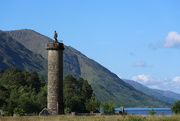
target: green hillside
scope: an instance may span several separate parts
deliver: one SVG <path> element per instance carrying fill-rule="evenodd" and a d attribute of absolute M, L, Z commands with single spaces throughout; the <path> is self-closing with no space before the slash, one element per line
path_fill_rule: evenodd
<path fill-rule="evenodd" d="M 84 77 L 82 78 L 87 79 L 93 88 L 97 96 L 102 101 L 112 100 L 117 103 L 120 107 L 120 105 L 132 107 L 136 106 L 145 107 L 149 107 L 147 106 L 153 107 L 165 105 L 165 104 L 152 98 L 137 90 L 130 85 L 121 80 L 118 76 L 111 72 L 107 69 L 91 59 L 87 58 L 87 57 L 76 50 L 70 47 L 69 47 L 78 58 L 81 72 L 81 77 Z"/>
<path fill-rule="evenodd" d="M 101 102 L 107 101 L 110 100 L 114 101 L 117 105 L 117 106 L 134 107 L 164 107 L 169 106 L 168 104 L 161 101 L 159 101 L 135 89 L 135 88 L 128 84 L 123 81 L 110 71 L 93 60 L 88 58 L 80 52 L 71 47 L 67 46 L 65 46 L 64 57 L 64 76 L 68 75 L 69 74 L 73 75 L 75 77 L 81 77 L 87 80 L 91 85 L 95 93 L 97 98 L 101 100 Z M 48 42 L 52 41 L 51 39 L 32 30 L 26 30 L 28 29 L 24 30 L 8 31 L 4 33 L 6 33 L 16 40 L 22 44 L 28 49 L 34 52 L 35 53 L 41 54 L 44 58 L 47 58 L 47 53 L 46 46 Z M 45 66 L 44 69 L 46 69 Z"/>
<path fill-rule="evenodd" d="M 6 31 L 6 33 L 12 37 L 12 38 L 16 40 L 22 44 L 28 49 L 32 51 L 40 54 L 46 59 L 47 59 L 47 55 L 46 46 L 48 42 L 52 41 L 51 39 L 42 35 L 41 34 L 34 31 L 33 30 L 23 29 L 24 30 L 16 31 Z"/>
<path fill-rule="evenodd" d="M 38 71 L 41 76 L 45 76 L 47 72 L 47 60 L 46 60 L 39 54 L 33 52 L 29 50 L 20 43 L 14 39 L 8 34 L 2 31 L 0 31 L 0 68 L 3 69 L 7 69 L 15 66 L 22 70 L 29 71 Z"/>

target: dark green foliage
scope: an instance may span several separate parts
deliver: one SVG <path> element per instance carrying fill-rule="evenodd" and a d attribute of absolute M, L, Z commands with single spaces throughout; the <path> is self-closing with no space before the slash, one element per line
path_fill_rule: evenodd
<path fill-rule="evenodd" d="M 36 72 L 23 72 L 18 69 L 19 68 L 14 67 L 13 68 L 7 69 L 8 70 L 2 72 L 0 78 L 0 102 L 0 109 L 3 109 L 6 113 L 8 115 L 13 115 L 13 113 L 16 113 L 22 115 L 25 113 L 39 113 L 45 106 L 46 108 L 47 101 L 46 96 L 47 98 L 47 89 L 45 84 L 45 80 L 43 83 L 43 78 L 40 80 Z"/>
<path fill-rule="evenodd" d="M 9 94 L 10 96 L 8 89 L 7 90 L 4 86 L 0 85 L 0 107 L 2 107 L 5 102 L 5 99 L 9 98 Z"/>
<path fill-rule="evenodd" d="M 75 112 L 86 112 L 86 110 L 85 103 L 88 102 L 91 97 L 91 96 L 93 92 L 92 88 L 91 87 L 86 80 L 85 80 L 81 78 L 78 80 L 70 75 L 69 75 L 65 77 L 64 84 L 64 95 L 65 111 L 66 113 Z"/>
<path fill-rule="evenodd" d="M 93 93 L 90 99 L 85 105 L 87 110 L 91 111 L 93 114 L 93 112 L 98 110 L 100 106 L 100 101 L 97 99 L 96 99 L 94 94 Z"/>
<path fill-rule="evenodd" d="M 103 115 L 104 114 L 113 114 L 115 110 L 116 105 L 115 104 L 114 102 L 110 101 L 106 102 L 104 102 L 101 106 Z"/>
<path fill-rule="evenodd" d="M 155 115 L 156 113 L 157 112 L 153 109 L 152 108 L 149 112 L 150 115 Z"/>
<path fill-rule="evenodd" d="M 19 108 L 15 108 L 13 112 L 16 114 L 19 114 L 20 116 L 24 115 L 25 111 L 23 109 Z"/>
<path fill-rule="evenodd" d="M 175 104 L 172 105 L 171 110 L 176 114 L 180 114 L 180 100 L 177 101 L 173 103 Z"/>
<path fill-rule="evenodd" d="M 0 71 L 0 102 L 0 109 L 4 109 L 2 110 L 6 112 L 6 115 L 12 115 L 15 113 L 21 115 L 25 113 L 30 114 L 38 114 L 45 106 L 46 108 L 47 100 L 47 86 L 43 77 L 39 78 L 37 73 L 33 71 L 33 72 L 20 71 L 18 68 L 14 67 L 9 69 L 5 71 Z M 91 87 L 86 80 L 82 79 L 84 78 L 77 79 L 69 75 L 65 78 L 64 83 L 64 96 L 65 108 L 66 112 L 85 112 L 87 111 L 85 105 L 85 103 L 89 101 L 93 92 L 92 88 Z"/>

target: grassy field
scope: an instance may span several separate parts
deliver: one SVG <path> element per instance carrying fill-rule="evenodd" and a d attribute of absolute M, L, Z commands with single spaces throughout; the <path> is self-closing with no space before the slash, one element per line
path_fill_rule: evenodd
<path fill-rule="evenodd" d="M 163 116 L 137 116 L 133 115 L 123 116 L 113 115 L 115 116 L 27 116 L 11 117 L 0 117 L 0 121 L 180 121 L 180 115 Z"/>

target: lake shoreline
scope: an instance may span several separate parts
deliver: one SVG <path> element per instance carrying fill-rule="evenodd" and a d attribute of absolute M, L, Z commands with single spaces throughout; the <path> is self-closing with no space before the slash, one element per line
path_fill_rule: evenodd
<path fill-rule="evenodd" d="M 171 109 L 172 108 L 124 108 L 125 112 L 126 110 L 128 114 L 139 115 L 149 115 L 150 110 L 152 110 L 153 109 L 156 113 L 158 115 L 172 115 L 173 113 Z M 115 112 L 116 114 L 119 110 L 120 112 L 120 108 L 115 108 Z"/>

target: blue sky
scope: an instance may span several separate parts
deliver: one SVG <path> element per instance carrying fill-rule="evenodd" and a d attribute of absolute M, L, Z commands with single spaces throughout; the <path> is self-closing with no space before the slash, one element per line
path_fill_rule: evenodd
<path fill-rule="evenodd" d="M 180 62 L 179 64 L 180 56 L 179 57 L 180 49 L 180 13 L 179 15 L 180 7 L 180 0 L 3 0 L 1 2 L 0 13 L 1 17 L 0 22 L 0 30 L 32 29 L 53 39 L 54 29 L 59 34 L 58 39 L 63 40 L 64 44 L 71 46 L 80 51 L 88 57 L 96 61 L 107 68 L 114 73 L 125 79 L 132 79 L 141 83 L 149 87 L 166 90 L 171 90 L 180 93 Z"/>

